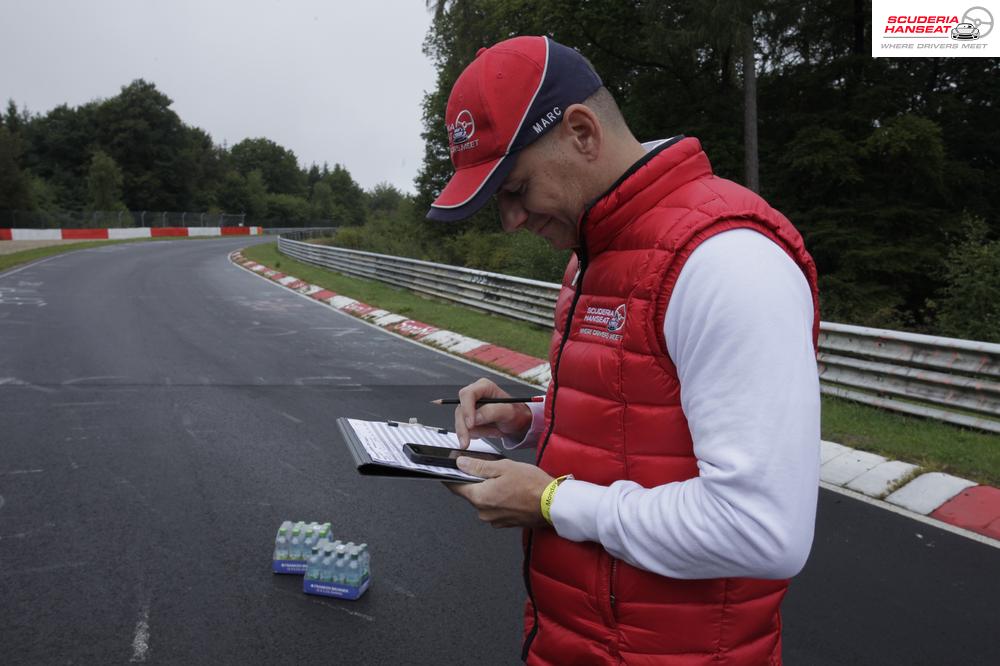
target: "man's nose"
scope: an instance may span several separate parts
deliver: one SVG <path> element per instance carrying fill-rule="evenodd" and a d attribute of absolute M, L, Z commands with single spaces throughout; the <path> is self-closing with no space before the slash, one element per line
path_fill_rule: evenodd
<path fill-rule="evenodd" d="M 500 200 L 499 205 L 502 229 L 508 233 L 515 232 L 524 225 L 528 218 L 528 214 L 524 207 L 513 203 Z"/>

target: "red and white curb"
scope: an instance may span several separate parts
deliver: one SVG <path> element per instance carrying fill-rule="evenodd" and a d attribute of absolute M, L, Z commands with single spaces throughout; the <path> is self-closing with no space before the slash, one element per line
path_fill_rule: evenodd
<path fill-rule="evenodd" d="M 94 228 L 72 229 L 36 229 L 0 228 L 0 240 L 121 240 L 138 238 L 220 236 L 245 235 L 261 235 L 262 227 L 139 227 L 137 228 Z"/>
<path fill-rule="evenodd" d="M 937 523 L 1000 548 L 1000 489 L 938 472 L 921 473 L 921 467 L 823 440 L 821 444 L 820 475 L 824 487 L 845 492 L 926 522 Z M 229 256 L 232 262 L 287 288 L 382 328 L 492 368 L 544 388 L 550 380 L 550 367 L 547 361 L 398 315 L 303 281 L 245 258 L 238 250 Z"/>

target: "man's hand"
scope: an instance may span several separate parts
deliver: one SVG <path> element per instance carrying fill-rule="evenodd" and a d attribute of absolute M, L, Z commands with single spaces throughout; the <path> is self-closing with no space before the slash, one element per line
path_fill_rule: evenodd
<path fill-rule="evenodd" d="M 482 437 L 509 437 L 521 440 L 531 425 L 532 417 L 530 408 L 525 404 L 493 404 L 476 407 L 476 401 L 482 398 L 511 397 L 492 381 L 482 378 L 461 389 L 458 394 L 460 404 L 455 411 L 455 429 L 461 448 L 467 448 L 471 438 Z"/>
<path fill-rule="evenodd" d="M 511 460 L 491 461 L 478 460 L 467 456 L 461 456 L 456 460 L 460 471 L 487 479 L 478 483 L 445 483 L 452 492 L 464 498 L 477 509 L 479 518 L 495 527 L 539 527 L 548 525 L 541 514 L 540 503 L 542 493 L 553 478 L 536 466 Z"/>

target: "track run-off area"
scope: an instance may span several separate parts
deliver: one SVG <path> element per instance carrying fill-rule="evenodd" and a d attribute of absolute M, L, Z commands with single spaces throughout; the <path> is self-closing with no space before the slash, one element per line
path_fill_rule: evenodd
<path fill-rule="evenodd" d="M 143 242 L 73 251 L 0 273 L 0 654 L 3 664 L 95 663 L 232 664 L 330 662 L 353 664 L 510 664 L 518 662 L 524 594 L 521 572 L 521 533 L 482 525 L 468 506 L 436 482 L 361 478 L 337 432 L 336 418 L 399 419 L 451 427 L 452 410 L 427 404 L 484 375 L 519 394 L 527 389 L 516 381 L 385 332 L 270 283 L 230 263 L 229 252 L 260 240 L 222 240 Z M 821 490 L 815 542 L 807 567 L 793 582 L 783 607 L 784 655 L 787 664 L 997 664 L 1000 655 L 1000 549 L 827 490 Z M 335 538 L 370 544 L 374 580 L 368 594 L 354 602 L 303 595 L 300 578 L 269 573 L 274 534 L 282 520 L 332 521 Z"/>

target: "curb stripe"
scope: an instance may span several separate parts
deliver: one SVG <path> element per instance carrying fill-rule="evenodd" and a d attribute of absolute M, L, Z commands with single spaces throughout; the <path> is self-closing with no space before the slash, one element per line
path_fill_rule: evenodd
<path fill-rule="evenodd" d="M 977 486 L 968 489 L 946 502 L 930 514 L 933 518 L 1000 540 L 1000 489 L 988 486 Z"/>

